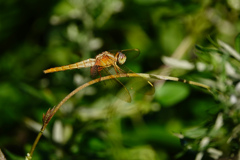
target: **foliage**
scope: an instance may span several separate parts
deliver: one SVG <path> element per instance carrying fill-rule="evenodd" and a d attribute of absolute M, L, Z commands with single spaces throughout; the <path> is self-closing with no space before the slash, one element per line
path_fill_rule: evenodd
<path fill-rule="evenodd" d="M 189 130 L 179 137 L 183 140 L 182 141 L 183 145 L 187 148 L 186 151 L 193 150 L 197 151 L 197 159 L 207 159 L 207 157 L 211 157 L 213 159 L 217 159 L 220 157 L 233 158 L 237 158 L 239 155 L 239 100 L 239 80 L 240 76 L 239 72 L 240 58 L 240 52 L 235 50 L 227 44 L 221 41 L 220 40 L 216 43 L 210 39 L 213 44 L 211 48 L 196 46 L 199 51 L 198 54 L 199 58 L 203 60 L 199 62 L 205 69 L 201 70 L 201 72 L 209 72 L 213 74 L 215 78 L 215 81 L 204 79 L 206 85 L 208 83 L 213 87 L 215 91 L 215 97 L 219 104 L 212 112 L 209 108 L 209 114 L 208 118 L 202 125 L 198 126 L 192 130 Z M 236 42 L 238 42 L 240 37 L 237 36 Z M 188 143 L 191 138 L 192 142 Z"/>
<path fill-rule="evenodd" d="M 0 111 L 1 115 L 0 126 L 1 133 L 0 140 L 0 148 L 7 159 L 19 156 L 24 157 L 31 147 L 41 127 L 43 113 L 55 106 L 68 94 L 73 90 L 86 82 L 90 81 L 89 70 L 85 69 L 68 71 L 44 75 L 42 71 L 51 67 L 74 63 L 94 56 L 104 50 L 118 49 L 139 48 L 141 52 L 140 56 L 126 65 L 135 72 L 150 72 L 161 75 L 169 75 L 199 82 L 210 86 L 216 91 L 213 96 L 204 90 L 178 82 L 168 82 L 158 81 L 154 82 L 156 92 L 154 96 L 148 96 L 136 95 L 132 103 L 128 104 L 114 97 L 111 93 L 111 89 L 100 88 L 100 84 L 89 87 L 78 93 L 64 104 L 50 122 L 36 148 L 33 159 L 132 159 L 140 160 L 149 159 L 191 159 L 197 158 L 208 159 L 236 156 L 239 151 L 239 115 L 238 110 L 239 98 L 239 36 L 234 40 L 239 31 L 239 2 L 235 0 L 219 1 L 192 1 L 124 0 L 71 0 L 49 1 L 10 1 L 0 2 L 0 49 L 1 53 L 0 64 Z M 209 39 L 211 43 L 205 39 L 209 36 L 216 40 Z M 236 50 L 231 48 L 236 42 Z"/>

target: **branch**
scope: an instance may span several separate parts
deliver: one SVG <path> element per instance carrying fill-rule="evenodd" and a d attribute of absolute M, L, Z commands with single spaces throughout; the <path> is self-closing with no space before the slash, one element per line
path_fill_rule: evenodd
<path fill-rule="evenodd" d="M 212 93 L 211 90 L 210 86 L 205 85 L 197 82 L 180 79 L 176 77 L 165 76 L 149 74 L 139 73 L 128 73 L 126 74 L 109 75 L 107 76 L 95 79 L 80 86 L 74 90 L 63 99 L 57 106 L 50 109 L 49 108 L 45 115 L 44 113 L 43 116 L 43 125 L 35 140 L 30 152 L 31 153 L 27 153 L 26 160 L 31 160 L 32 158 L 32 156 L 37 144 L 39 141 L 43 133 L 43 132 L 54 115 L 63 104 L 74 95 L 81 90 L 89 86 L 99 82 L 115 78 L 128 77 L 142 77 L 147 79 L 164 80 L 177 81 L 193 85 L 206 89 L 210 92 Z"/>

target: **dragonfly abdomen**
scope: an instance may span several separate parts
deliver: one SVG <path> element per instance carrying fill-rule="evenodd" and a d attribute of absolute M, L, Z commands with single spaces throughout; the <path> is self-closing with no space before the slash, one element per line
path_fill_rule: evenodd
<path fill-rule="evenodd" d="M 80 68 L 92 67 L 95 63 L 95 59 L 88 59 L 86 60 L 72 64 L 58 67 L 51 68 L 43 71 L 45 72 L 43 73 L 50 73 L 55 72 L 68 70 Z"/>
<path fill-rule="evenodd" d="M 91 67 L 95 65 L 96 60 L 94 59 L 88 59 L 80 62 L 74 63 L 76 64 L 71 64 L 71 67 L 82 68 Z"/>

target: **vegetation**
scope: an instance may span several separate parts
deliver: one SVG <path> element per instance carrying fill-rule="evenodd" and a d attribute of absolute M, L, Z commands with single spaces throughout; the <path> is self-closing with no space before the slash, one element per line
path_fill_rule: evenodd
<path fill-rule="evenodd" d="M 232 0 L 211 2 L 206 0 L 200 1 L 193 0 L 189 1 L 125 0 L 109 0 L 101 1 L 97 0 L 33 1 L 13 1 L 0 2 L 0 44 L 1 55 L 0 62 L 0 111 L 1 115 L 0 126 L 0 158 L 4 154 L 7 159 L 23 159 L 29 153 L 42 125 L 42 117 L 45 121 L 50 111 L 65 97 L 76 88 L 92 80 L 90 74 L 90 69 L 73 70 L 48 74 L 44 74 L 43 70 L 53 67 L 70 64 L 93 57 L 105 50 L 138 48 L 141 52 L 138 58 L 126 62 L 126 66 L 136 73 L 149 73 L 151 80 L 155 87 L 155 95 L 135 94 L 130 104 L 115 97 L 117 89 L 113 86 L 101 87 L 109 81 L 97 83 L 78 92 L 65 103 L 60 108 L 49 122 L 33 153 L 33 159 L 65 159 L 130 160 L 207 159 L 239 158 L 239 94 L 240 38 L 238 34 L 240 30 L 239 14 L 240 6 L 238 0 Z M 119 80 L 127 82 L 136 80 L 131 77 L 126 77 Z M 172 76 L 164 80 L 157 80 L 155 76 Z M 189 81 L 172 81 L 171 77 L 178 77 Z M 192 81 L 199 83 L 202 87 L 183 83 Z"/>

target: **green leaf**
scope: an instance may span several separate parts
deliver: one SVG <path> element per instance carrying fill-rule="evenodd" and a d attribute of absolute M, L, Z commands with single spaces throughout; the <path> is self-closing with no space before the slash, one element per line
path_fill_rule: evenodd
<path fill-rule="evenodd" d="M 215 40 L 214 40 L 210 37 L 212 36 L 208 36 L 207 38 L 210 42 L 211 44 L 217 48 L 219 48 L 219 44 L 215 42 L 217 41 Z"/>
<path fill-rule="evenodd" d="M 205 136 L 207 132 L 207 128 L 193 127 L 195 128 L 191 128 L 185 131 L 184 135 L 189 138 L 199 138 Z"/>
<path fill-rule="evenodd" d="M 183 84 L 179 82 L 170 82 L 166 83 L 161 87 L 162 88 L 156 89 L 156 97 L 159 102 L 164 106 L 169 107 L 174 105 L 185 99 L 189 94 L 189 87 L 185 84 Z"/>
<path fill-rule="evenodd" d="M 20 160 L 24 160 L 24 158 L 14 154 L 7 150 L 5 150 L 5 152 L 7 156 L 9 159 Z"/>
<path fill-rule="evenodd" d="M 240 33 L 239 33 L 236 38 L 235 41 L 235 48 L 238 53 L 240 53 Z"/>
<path fill-rule="evenodd" d="M 211 53 L 216 52 L 214 53 L 225 54 L 223 52 L 217 49 L 206 48 L 199 45 L 195 45 L 195 48 L 198 50 L 203 52 L 204 53 Z"/>

